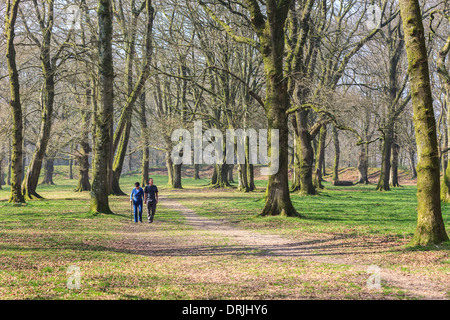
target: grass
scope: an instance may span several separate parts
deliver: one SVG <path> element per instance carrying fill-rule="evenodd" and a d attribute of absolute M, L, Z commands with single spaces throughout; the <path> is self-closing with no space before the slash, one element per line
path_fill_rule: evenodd
<path fill-rule="evenodd" d="M 256 217 L 264 206 L 263 189 L 252 193 L 224 192 L 211 192 L 203 193 L 201 199 L 194 197 L 192 193 L 175 194 L 182 202 L 194 208 L 199 214 L 215 219 L 226 219 L 236 223 L 240 226 L 245 227 L 271 230 L 282 230 L 286 233 L 293 230 L 301 230 L 301 232 L 324 233 L 370 234 L 392 236 L 403 238 L 408 238 L 413 235 L 417 219 L 415 186 L 408 186 L 394 189 L 390 192 L 379 192 L 375 190 L 374 186 L 336 187 L 324 182 L 326 188 L 315 196 L 302 196 L 298 194 L 292 194 L 291 199 L 295 207 L 305 218 Z M 450 225 L 450 208 L 449 204 L 443 204 L 443 215 L 446 226 Z M 220 206 L 216 205 L 220 200 Z"/>
<path fill-rule="evenodd" d="M 311 261 L 296 257 L 271 256 L 267 250 L 236 247 L 232 239 L 196 230 L 185 223 L 185 218 L 180 213 L 159 206 L 154 225 L 132 223 L 128 197 L 110 197 L 110 203 L 114 215 L 89 215 L 89 193 L 73 193 L 77 181 L 67 179 L 66 168 L 56 167 L 55 186 L 39 186 L 38 191 L 46 199 L 28 202 L 23 206 L 15 206 L 7 203 L 9 188 L 0 189 L 0 299 L 282 299 L 410 299 L 413 295 L 386 284 L 380 292 L 370 292 L 365 286 L 367 274 L 348 265 Z M 185 190 L 171 190 L 167 185 L 167 176 L 152 175 L 161 193 L 177 199 L 203 216 L 224 220 L 238 227 L 261 233 L 279 234 L 296 239 L 311 239 L 312 253 L 319 254 L 330 247 L 315 244 L 314 240 L 333 237 L 340 241 L 333 250 L 352 253 L 361 263 L 376 264 L 412 274 L 431 274 L 432 278 L 448 278 L 449 268 L 448 245 L 426 251 L 416 249 L 404 250 L 394 246 L 405 243 L 414 231 L 416 219 L 415 187 L 403 187 L 388 193 L 374 192 L 374 186 L 363 186 L 340 188 L 326 184 L 326 189 L 316 196 L 306 197 L 293 194 L 292 199 L 296 208 L 303 214 L 304 218 L 255 217 L 263 207 L 264 181 L 257 181 L 258 191 L 250 193 L 239 193 L 236 189 L 214 190 L 205 187 L 210 180 L 183 179 Z M 81 290 L 67 289 L 67 268 L 73 264 L 81 268 Z M 140 178 L 137 174 L 128 174 L 121 179 L 122 188 L 127 194 Z M 379 240 L 381 250 L 374 255 L 363 250 L 361 245 Z M 446 226 L 450 230 L 449 207 L 445 204 L 443 209 Z"/>

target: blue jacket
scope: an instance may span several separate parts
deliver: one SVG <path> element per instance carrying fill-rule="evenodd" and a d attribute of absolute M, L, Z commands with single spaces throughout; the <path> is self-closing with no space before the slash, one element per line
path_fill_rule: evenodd
<path fill-rule="evenodd" d="M 133 200 L 135 202 L 143 202 L 144 192 L 142 188 L 140 188 L 138 190 L 135 188 L 133 188 L 130 196 L 130 200 Z"/>

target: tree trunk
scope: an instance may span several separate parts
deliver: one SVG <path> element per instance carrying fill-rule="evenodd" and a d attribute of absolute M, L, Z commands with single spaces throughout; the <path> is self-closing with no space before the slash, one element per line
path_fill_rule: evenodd
<path fill-rule="evenodd" d="M 417 149 L 419 161 L 417 166 L 418 178 L 417 185 L 418 217 L 416 230 L 411 245 L 425 245 L 438 244 L 449 240 L 442 217 L 440 197 L 440 175 L 438 153 L 438 146 L 430 80 L 427 51 L 420 7 L 418 0 L 399 0 L 403 25 L 409 69 L 412 102 L 413 107 Z"/>
<path fill-rule="evenodd" d="M 278 172 L 269 176 L 266 192 L 266 203 L 264 208 L 260 215 L 265 216 L 269 215 L 292 216 L 299 216 L 298 212 L 294 208 L 289 195 L 288 172 L 288 131 L 286 110 L 287 108 L 287 95 L 286 84 L 282 79 L 282 74 L 280 69 L 280 77 L 270 77 L 271 71 L 266 78 L 267 80 L 266 112 L 268 119 L 269 129 L 275 129 L 279 130 L 279 148 L 278 152 L 279 162 L 279 168 Z"/>
<path fill-rule="evenodd" d="M 6 57 L 9 77 L 10 91 L 10 107 L 12 119 L 12 126 L 11 135 L 12 139 L 11 174 L 11 194 L 9 202 L 14 203 L 24 203 L 25 199 L 22 192 L 21 185 L 23 170 L 23 123 L 22 108 L 20 98 L 20 92 L 19 75 L 16 64 L 16 53 L 14 45 L 15 30 L 15 26 L 20 0 L 15 0 L 13 1 L 8 1 L 5 18 L 6 48 Z"/>
<path fill-rule="evenodd" d="M 11 145 L 8 141 L 8 151 L 9 149 L 8 156 L 7 174 L 7 178 L 6 182 L 8 186 L 11 186 L 11 162 L 12 150 Z"/>
<path fill-rule="evenodd" d="M 149 140 L 149 135 L 147 122 L 146 117 L 146 93 L 147 92 L 143 91 L 140 97 L 140 105 L 141 109 L 140 116 L 140 126 L 141 138 L 143 142 L 142 150 L 141 171 L 141 180 L 142 186 L 146 186 L 149 180 L 149 161 L 150 157 Z"/>
<path fill-rule="evenodd" d="M 124 196 L 127 194 L 121 190 L 119 181 L 122 173 L 124 161 L 125 160 L 128 143 L 131 132 L 132 123 L 130 122 L 125 123 L 125 128 L 122 134 L 119 144 L 116 156 L 114 159 L 113 170 L 113 175 L 111 195 Z"/>
<path fill-rule="evenodd" d="M 72 180 L 74 179 L 73 171 L 73 167 L 74 163 L 75 160 L 71 157 L 69 161 L 69 179 Z M 74 147 L 77 147 L 72 143 L 70 147 L 70 153 L 73 154 L 74 152 Z"/>
<path fill-rule="evenodd" d="M 288 129 L 288 117 L 287 112 L 289 105 L 289 99 L 287 87 L 287 79 L 283 73 L 284 69 L 285 39 L 285 25 L 290 5 L 290 1 L 283 0 L 281 1 L 267 1 L 263 15 L 258 1 L 245 1 L 249 7 L 250 19 L 254 30 L 259 39 L 261 47 L 260 51 L 264 66 L 266 85 L 266 94 L 264 104 L 265 113 L 268 121 L 268 130 L 274 129 L 278 130 L 279 138 L 279 149 L 277 150 L 270 145 L 270 154 L 274 155 L 275 151 L 279 161 L 278 171 L 269 175 L 266 193 L 265 205 L 260 215 L 265 216 L 271 215 L 290 216 L 299 216 L 298 212 L 294 208 L 290 198 L 288 178 L 288 138 L 289 134 Z"/>
<path fill-rule="evenodd" d="M 22 175 L 20 179 L 22 181 L 22 185 L 23 187 L 23 182 L 25 178 L 25 171 L 27 167 L 27 166 L 26 162 L 27 158 L 26 152 L 21 153 L 23 154 L 22 167 L 23 165 Z M 24 119 L 24 128 L 23 135 L 25 138 L 26 134 L 26 132 L 25 131 L 27 127 L 27 124 L 25 118 Z M 23 142 L 22 150 L 26 150 L 27 142 L 26 138 L 25 140 L 24 138 Z M 24 108 L 24 110 L 23 114 L 26 114 L 26 108 Z"/>
<path fill-rule="evenodd" d="M 194 164 L 194 179 L 196 180 L 200 180 L 200 176 L 199 173 L 200 169 L 200 165 L 198 164 Z"/>
<path fill-rule="evenodd" d="M 300 174 L 300 166 L 298 156 L 297 148 L 294 149 L 294 154 L 293 169 L 292 180 L 290 190 L 292 192 L 299 191 L 301 186 L 300 185 L 300 178 L 299 180 Z M 296 136 L 293 141 L 297 141 L 298 140 Z"/>
<path fill-rule="evenodd" d="M 245 137 L 245 163 L 241 164 L 243 163 L 237 165 L 238 169 L 238 190 L 245 192 L 248 192 L 252 190 L 250 190 L 249 181 L 249 171 L 248 173 L 249 165 L 249 141 L 248 137 Z M 244 122 L 247 123 L 247 121 Z"/>
<path fill-rule="evenodd" d="M 113 87 L 114 81 L 114 74 L 112 50 L 112 35 L 113 29 L 112 20 L 113 14 L 112 9 L 111 0 L 99 0 L 97 10 L 99 30 L 99 92 L 100 102 L 96 117 L 96 144 L 93 165 L 93 177 L 90 212 L 94 214 L 103 213 L 108 214 L 112 212 L 109 206 L 109 175 L 108 168 L 112 153 L 112 142 L 111 129 L 113 124 L 114 108 L 113 109 L 114 97 Z"/>
<path fill-rule="evenodd" d="M 228 180 L 230 183 L 234 183 L 235 182 L 234 179 L 233 173 L 234 165 L 229 165 L 228 172 Z"/>
<path fill-rule="evenodd" d="M 368 175 L 368 144 L 364 144 L 360 146 L 360 151 L 358 163 L 359 179 L 358 183 L 363 184 L 369 184 Z"/>
<path fill-rule="evenodd" d="M 73 164 L 74 160 L 72 159 L 70 159 L 69 162 L 69 179 L 72 180 L 74 179 L 73 172 Z"/>
<path fill-rule="evenodd" d="M 213 175 L 212 173 L 211 181 L 211 185 L 213 185 L 217 183 L 217 168 L 218 167 L 214 166 Z"/>
<path fill-rule="evenodd" d="M 408 154 L 409 154 L 410 168 L 412 174 L 411 179 L 415 179 L 417 178 L 417 174 L 415 160 L 415 152 L 411 147 Z"/>
<path fill-rule="evenodd" d="M 392 137 L 393 131 L 390 127 L 384 132 L 384 137 L 382 147 L 382 161 L 380 174 L 379 181 L 377 187 L 377 191 L 390 191 L 390 184 L 389 186 L 391 163 Z"/>
<path fill-rule="evenodd" d="M 6 162 L 3 156 L 4 155 L 0 155 L 0 186 L 6 185 L 4 170 L 4 165 Z"/>
<path fill-rule="evenodd" d="M 244 164 L 238 164 L 238 190 L 246 192 L 249 192 L 250 190 L 248 183 L 247 174 L 247 165 L 246 163 Z"/>
<path fill-rule="evenodd" d="M 450 202 L 450 167 L 448 164 L 447 167 L 444 172 L 443 176 L 443 180 L 441 186 L 441 201 L 448 203 Z M 450 112 L 447 112 L 447 124 L 450 124 Z M 450 89 L 450 85 L 447 85 L 446 90 L 446 94 L 448 95 L 449 94 L 448 90 Z M 446 129 L 447 134 L 450 133 L 450 125 L 448 125 Z M 410 159 L 412 159 L 411 155 L 410 154 Z"/>
<path fill-rule="evenodd" d="M 247 184 L 249 191 L 254 191 L 256 188 L 254 181 L 254 169 L 253 164 L 250 163 L 250 142 L 248 137 L 246 137 L 245 148 L 245 155 L 246 159 L 245 170 Z"/>
<path fill-rule="evenodd" d="M 339 135 L 337 128 L 333 126 L 333 136 L 335 151 L 335 155 L 333 169 L 333 176 L 332 180 L 335 181 L 339 181 L 339 170 L 340 154 L 340 150 Z"/>
<path fill-rule="evenodd" d="M 177 189 L 182 189 L 182 164 L 176 164 L 172 162 L 172 158 L 171 161 L 171 162 L 173 166 L 173 170 L 172 175 L 173 173 L 172 180 L 172 188 Z M 180 155 L 178 156 L 183 157 L 183 154 L 184 150 L 178 154 Z"/>
<path fill-rule="evenodd" d="M 229 165 L 225 163 L 223 164 L 216 164 L 212 180 L 211 187 L 214 188 L 224 188 L 229 187 L 231 186 L 228 180 Z"/>
<path fill-rule="evenodd" d="M 3 170 L 3 157 L 4 156 L 0 155 L 0 190 L 1 190 L 3 185 L 5 184 Z"/>
<path fill-rule="evenodd" d="M 296 113 L 297 135 L 296 133 L 297 143 L 296 141 L 297 147 L 298 167 L 297 171 L 298 175 L 298 186 L 293 186 L 293 190 L 299 189 L 301 194 L 312 195 L 316 194 L 316 190 L 313 184 L 313 172 L 314 152 L 310 135 L 308 130 L 307 121 L 309 110 L 302 109 Z"/>
<path fill-rule="evenodd" d="M 171 156 L 171 151 L 169 150 L 170 151 L 166 151 L 166 166 L 168 173 L 168 185 L 173 186 L 174 182 L 174 169 L 173 162 Z"/>
<path fill-rule="evenodd" d="M 182 164 L 176 164 L 178 165 L 173 165 L 173 172 L 174 174 L 173 179 L 172 188 L 178 189 L 182 189 L 182 177 L 181 179 L 182 173 Z"/>
<path fill-rule="evenodd" d="M 448 126 L 450 126 L 450 125 L 448 122 L 449 115 L 447 114 L 449 113 L 447 110 L 446 114 L 446 118 L 445 116 L 443 120 L 444 126 L 444 142 L 443 149 L 447 149 L 449 147 L 448 132 Z M 443 171 L 445 172 L 447 168 L 448 164 L 448 152 L 445 152 L 443 155 Z"/>
<path fill-rule="evenodd" d="M 44 160 L 44 175 L 43 179 L 41 183 L 43 185 L 54 185 L 53 179 L 54 167 L 54 159 L 52 158 L 48 158 Z"/>
<path fill-rule="evenodd" d="M 133 64 L 135 53 L 136 32 L 137 16 L 134 16 L 131 27 L 131 34 L 127 42 L 127 51 L 126 76 L 127 101 L 125 106 L 122 111 L 114 136 L 113 143 L 113 152 L 117 151 L 113 166 L 112 185 L 111 191 L 113 195 L 126 195 L 120 188 L 119 182 L 123 167 L 125 156 L 128 146 L 132 122 L 132 114 L 135 103 L 140 97 L 150 73 L 150 68 L 152 48 L 152 32 L 154 15 L 154 11 L 151 0 L 146 0 L 146 9 L 147 17 L 146 26 L 145 55 L 145 61 L 143 67 L 136 84 L 133 87 Z"/>
<path fill-rule="evenodd" d="M 321 184 L 322 180 L 322 171 L 318 168 L 316 168 L 314 176 L 313 181 L 315 187 L 320 189 L 324 189 L 324 186 Z"/>
<path fill-rule="evenodd" d="M 129 154 L 128 159 L 128 172 L 130 173 L 132 172 L 133 162 L 133 154 Z"/>
<path fill-rule="evenodd" d="M 265 216 L 271 215 L 290 216 L 299 216 L 298 212 L 294 208 L 290 198 L 288 176 L 288 133 L 286 109 L 281 107 L 283 105 L 283 101 L 276 101 L 280 105 L 275 108 L 270 108 L 268 113 L 273 115 L 268 117 L 269 119 L 269 129 L 279 129 L 279 148 L 278 152 L 279 162 L 279 167 L 278 172 L 269 176 L 266 192 L 266 203 L 264 208 L 260 215 Z M 285 88 L 276 88 L 276 82 L 282 82 L 282 79 L 270 79 L 274 82 L 268 85 L 268 90 L 269 94 L 266 98 L 266 103 L 277 100 L 282 97 L 286 100 L 287 96 L 283 97 L 284 95 Z M 275 88 L 271 89 L 270 86 L 274 86 Z"/>
<path fill-rule="evenodd" d="M 447 110 L 450 105 L 450 75 L 447 69 L 446 58 L 450 51 L 450 36 L 449 36 L 444 46 L 439 52 L 437 62 L 437 70 L 442 84 L 445 92 L 445 98 L 444 102 L 447 107 Z M 444 202 L 450 202 L 450 166 L 447 161 L 445 168 L 443 179 L 441 187 L 441 200 Z M 445 144 L 444 148 L 448 147 L 448 139 L 450 131 L 450 112 L 447 111 L 445 120 L 445 128 L 444 132 Z M 447 151 L 444 157 L 448 160 L 450 157 Z"/>
<path fill-rule="evenodd" d="M 253 164 L 249 164 L 248 162 L 247 167 L 247 178 L 249 189 L 249 191 L 253 191 L 257 189 L 256 188 L 254 181 L 254 168 Z"/>
<path fill-rule="evenodd" d="M 91 185 L 89 179 L 89 153 L 92 151 L 89 142 L 89 130 L 91 119 L 91 110 L 92 99 L 90 86 L 90 82 L 87 80 L 87 87 L 85 91 L 85 106 L 81 110 L 81 118 L 82 136 L 80 142 L 80 149 L 77 157 L 79 168 L 79 175 L 77 187 L 74 192 L 91 191 Z"/>
<path fill-rule="evenodd" d="M 325 143 L 326 145 L 326 135 L 327 131 L 326 126 L 323 125 L 320 129 L 318 146 L 317 149 L 317 159 L 315 171 L 314 185 L 316 189 L 317 188 L 323 189 L 324 187 L 322 184 L 322 172 L 324 165 Z"/>
<path fill-rule="evenodd" d="M 82 143 L 81 150 L 82 155 L 78 158 L 79 166 L 79 177 L 77 187 L 74 192 L 78 192 L 89 191 L 91 190 L 91 185 L 89 179 L 89 155 L 88 157 L 90 150 L 89 143 L 85 144 L 86 143 Z"/>
<path fill-rule="evenodd" d="M 398 165 L 399 151 L 400 147 L 396 142 L 396 135 L 392 144 L 392 150 L 391 171 L 391 175 L 390 182 L 393 188 L 394 187 L 400 187 L 398 176 Z"/>
<path fill-rule="evenodd" d="M 40 47 L 40 54 L 41 66 L 44 78 L 44 89 L 43 87 L 41 106 L 42 104 L 40 132 L 37 143 L 24 180 L 22 185 L 23 193 L 26 199 L 38 199 L 42 198 L 36 191 L 44 157 L 46 152 L 50 136 L 52 121 L 55 92 L 55 70 L 51 56 L 51 47 L 53 31 L 52 32 L 53 22 L 53 16 L 48 16 L 48 23 L 49 27 L 43 35 L 43 40 Z M 53 12 L 54 1 L 49 1 L 50 11 Z"/>

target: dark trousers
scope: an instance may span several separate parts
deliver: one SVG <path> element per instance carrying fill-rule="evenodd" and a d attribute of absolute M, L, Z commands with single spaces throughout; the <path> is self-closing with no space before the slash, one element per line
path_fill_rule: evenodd
<path fill-rule="evenodd" d="M 138 218 L 140 222 L 141 220 L 142 222 L 142 209 L 143 205 L 142 201 L 137 201 L 139 202 L 133 201 L 134 213 L 134 222 L 138 222 Z"/>
<path fill-rule="evenodd" d="M 153 202 L 147 202 L 147 213 L 148 221 L 153 221 L 154 215 L 155 215 L 156 207 L 156 200 L 153 200 Z"/>

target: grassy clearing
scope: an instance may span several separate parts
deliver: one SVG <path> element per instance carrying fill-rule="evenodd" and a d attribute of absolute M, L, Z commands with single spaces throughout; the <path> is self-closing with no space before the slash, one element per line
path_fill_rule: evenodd
<path fill-rule="evenodd" d="M 330 256 L 348 254 L 355 263 L 370 265 L 374 264 L 396 271 L 425 275 L 437 281 L 443 281 L 450 286 L 450 270 L 448 263 L 450 243 L 445 243 L 437 247 L 409 247 L 408 243 L 414 232 L 417 217 L 416 208 L 416 186 L 407 186 L 394 189 L 390 192 L 377 192 L 374 185 L 365 186 L 337 187 L 325 182 L 326 188 L 315 196 L 302 196 L 292 193 L 292 202 L 304 218 L 262 217 L 257 216 L 264 206 L 264 188 L 259 188 L 257 192 L 241 193 L 230 190 L 210 190 L 178 192 L 171 195 L 185 205 L 193 209 L 199 214 L 208 218 L 224 220 L 238 227 L 266 234 L 277 234 L 310 244 L 305 246 L 309 248 L 313 254 Z M 450 230 L 450 206 L 443 203 L 443 214 L 447 230 Z"/>
<path fill-rule="evenodd" d="M 31 201 L 22 206 L 17 206 L 6 203 L 9 193 L 8 187 L 0 192 L 0 299 L 65 299 L 108 298 L 152 298 L 152 292 L 140 293 L 157 279 L 163 288 L 170 277 L 169 272 L 161 274 L 157 271 L 161 269 L 161 265 L 156 265 L 150 259 L 131 253 L 130 248 L 115 248 L 110 244 L 120 241 L 129 233 L 134 234 L 145 226 L 131 223 L 131 209 L 127 197 L 111 197 L 110 204 L 115 214 L 95 216 L 87 213 L 89 209 L 89 193 L 73 193 L 75 182 L 57 175 L 55 180 L 56 186 L 43 186 L 38 189 L 45 200 Z M 158 230 L 168 236 L 189 228 L 184 226 L 183 219 L 178 212 L 160 210 L 158 217 Z M 68 290 L 66 284 L 68 276 L 66 272 L 69 265 L 78 265 L 82 271 L 82 290 Z M 179 298 L 176 294 L 172 295 L 163 290 L 154 297 L 161 298 Z M 124 179 L 126 185 L 133 185 Z M 130 288 L 122 293 L 122 288 Z"/>
<path fill-rule="evenodd" d="M 132 223 L 129 203 L 127 197 L 111 197 L 111 206 L 115 214 L 94 216 L 87 213 L 89 208 L 89 193 L 73 193 L 76 181 L 67 179 L 63 168 L 56 167 L 55 186 L 41 186 L 38 190 L 46 199 L 28 202 L 25 206 L 14 206 L 7 203 L 9 188 L 0 189 L 0 299 L 276 299 L 407 299 L 415 297 L 384 284 L 384 290 L 370 291 L 364 286 L 368 275 L 347 265 L 314 262 L 294 257 L 270 256 L 264 251 L 237 246 L 227 239 L 194 229 L 186 225 L 184 217 L 178 212 L 159 207 L 154 225 Z M 245 194 L 232 190 L 211 190 L 205 187 L 209 180 L 184 179 L 185 191 L 169 190 L 165 176 L 153 175 L 161 193 L 178 199 L 202 215 L 217 219 L 224 219 L 240 227 L 260 232 L 276 233 L 299 239 L 306 235 L 311 238 L 344 235 L 340 240 L 349 242 L 344 246 L 337 246 L 335 250 L 346 251 L 366 236 L 384 239 L 392 237 L 394 242 L 380 242 L 384 247 L 391 248 L 393 244 L 403 243 L 412 233 L 415 222 L 414 188 L 408 187 L 384 194 L 373 192 L 373 186 L 352 188 L 347 191 L 329 185 L 320 195 L 312 197 L 293 196 L 294 203 L 305 219 L 277 218 L 254 218 L 255 214 L 263 207 L 263 181 L 258 181 L 259 191 Z M 449 270 L 448 251 L 442 249 L 433 251 L 407 250 L 380 252 L 371 260 L 391 268 L 403 267 L 405 272 L 428 273 L 447 282 Z M 82 288 L 78 290 L 66 289 L 67 269 L 71 264 L 81 267 Z M 136 175 L 125 175 L 121 181 L 124 192 L 129 192 L 135 182 L 141 179 Z M 448 228 L 448 208 L 444 207 L 445 217 Z M 319 246 L 311 252 L 322 253 Z M 411 264 L 410 260 L 416 260 L 418 264 Z"/>
<path fill-rule="evenodd" d="M 302 219 L 296 218 L 268 217 L 255 217 L 264 207 L 263 189 L 249 193 L 232 192 L 228 190 L 222 191 L 206 190 L 197 198 L 195 192 L 177 193 L 176 197 L 180 199 L 186 204 L 193 206 L 199 214 L 215 219 L 227 219 L 243 227 L 263 228 L 272 232 L 278 229 L 286 233 L 297 230 L 306 232 L 371 234 L 402 237 L 406 238 L 412 236 L 415 228 L 417 216 L 416 211 L 416 188 L 412 186 L 397 188 L 390 192 L 377 192 L 373 186 L 337 187 L 325 182 L 326 188 L 315 196 L 301 196 L 297 194 L 292 194 L 292 201 L 299 212 L 304 216 Z M 450 208 L 449 204 L 443 204 L 443 213 L 446 226 L 450 225 Z"/>

